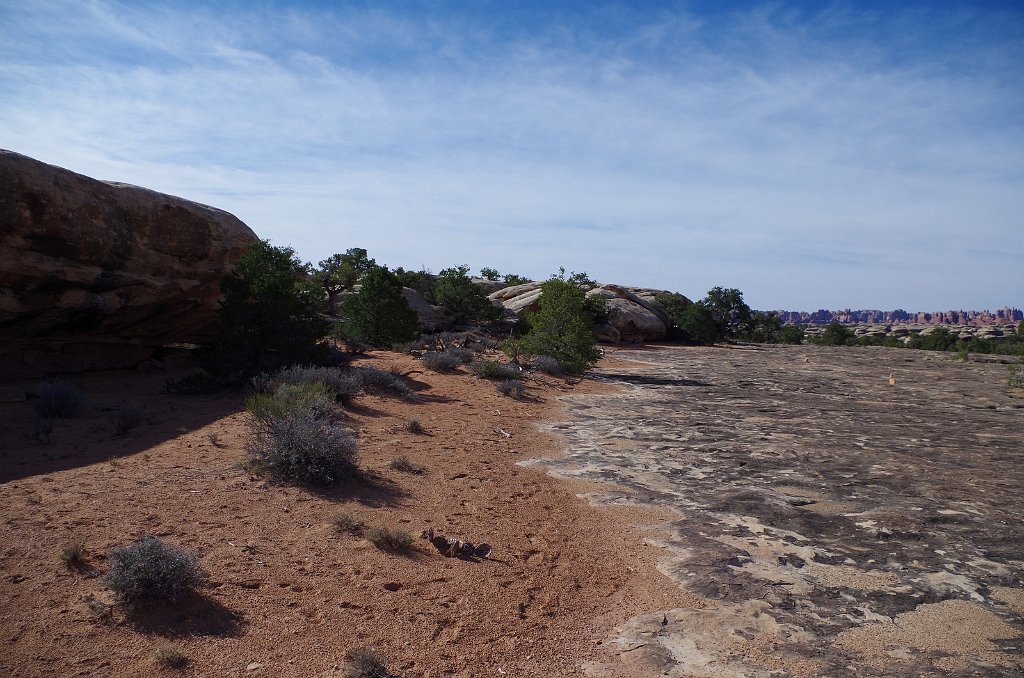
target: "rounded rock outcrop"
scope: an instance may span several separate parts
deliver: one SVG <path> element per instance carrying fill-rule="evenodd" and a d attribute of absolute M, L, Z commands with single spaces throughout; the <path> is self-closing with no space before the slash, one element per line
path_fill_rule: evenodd
<path fill-rule="evenodd" d="M 0 270 L 0 340 L 7 354 L 26 348 L 65 352 L 72 346 L 89 347 L 82 352 L 93 353 L 97 344 L 152 347 L 172 343 L 202 343 L 211 339 L 220 293 L 219 283 L 247 247 L 258 240 L 257 235 L 235 216 L 215 208 L 140 187 L 97 180 L 9 151 L 0 151 L 0 249 L 4 263 Z"/>

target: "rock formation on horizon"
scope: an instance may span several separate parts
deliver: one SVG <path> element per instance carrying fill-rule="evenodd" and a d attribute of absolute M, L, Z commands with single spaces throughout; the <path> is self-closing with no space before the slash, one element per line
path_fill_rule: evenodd
<path fill-rule="evenodd" d="M 595 327 L 595 334 L 600 341 L 611 343 L 636 343 L 663 339 L 667 336 L 669 325 L 667 317 L 653 302 L 656 295 L 668 292 L 663 290 L 629 287 L 611 284 L 598 284 L 586 292 L 587 297 L 601 296 L 605 298 L 608 311 L 608 324 Z M 504 288 L 489 295 L 490 300 L 501 304 L 506 313 L 520 317 L 539 308 L 542 281 L 528 283 Z"/>
<path fill-rule="evenodd" d="M 104 346 L 116 345 L 128 364 L 132 355 L 144 357 L 147 349 L 173 342 L 202 342 L 209 339 L 220 295 L 219 282 L 257 236 L 243 222 L 225 211 L 137 186 L 97 180 L 9 151 L 0 150 L 0 315 L 0 351 L 9 355 L 29 348 L 91 356 Z"/>

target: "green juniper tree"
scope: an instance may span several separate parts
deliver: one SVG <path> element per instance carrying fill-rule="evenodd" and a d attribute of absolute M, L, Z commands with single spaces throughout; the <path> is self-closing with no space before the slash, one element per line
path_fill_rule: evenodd
<path fill-rule="evenodd" d="M 592 330 L 593 320 L 592 312 L 588 310 L 587 301 L 581 280 L 589 280 L 584 276 L 575 275 L 566 280 L 563 276 L 553 277 L 543 284 L 539 304 L 539 310 L 528 315 L 529 331 L 515 347 L 528 355 L 549 356 L 557 360 L 566 372 L 572 374 L 583 374 L 600 356 Z"/>
<path fill-rule="evenodd" d="M 374 265 L 363 275 L 359 291 L 348 295 L 341 304 L 341 310 L 348 320 L 347 330 L 349 334 L 375 346 L 388 347 L 395 343 L 414 339 L 418 334 L 417 317 L 402 292 L 402 284 L 396 275 L 383 266 Z"/>

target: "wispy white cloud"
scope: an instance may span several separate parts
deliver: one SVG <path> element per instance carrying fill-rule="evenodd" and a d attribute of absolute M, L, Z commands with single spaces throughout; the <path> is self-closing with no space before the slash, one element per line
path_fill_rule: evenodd
<path fill-rule="evenodd" d="M 462 262 L 543 277 L 562 265 L 613 281 L 676 289 L 696 297 L 715 284 L 740 287 L 755 307 L 972 307 L 1024 302 L 1024 277 L 1017 271 L 1024 241 L 1019 205 L 1024 137 L 1019 67 L 1007 54 L 1024 43 L 1004 19 L 950 14 L 927 24 L 913 8 L 888 18 L 836 7 L 809 17 L 782 6 L 709 17 L 674 10 L 640 18 L 618 7 L 548 27 L 501 26 L 495 18 L 411 14 L 343 7 L 321 12 L 293 7 L 222 12 L 210 7 L 94 3 L 28 3 L 0 14 L 0 100 L 0 145 L 94 176 L 138 183 L 232 210 L 262 235 L 316 260 L 353 246 L 366 247 L 380 262 L 437 269 Z M 929 36 L 957 36 L 957 53 L 929 43 Z"/>

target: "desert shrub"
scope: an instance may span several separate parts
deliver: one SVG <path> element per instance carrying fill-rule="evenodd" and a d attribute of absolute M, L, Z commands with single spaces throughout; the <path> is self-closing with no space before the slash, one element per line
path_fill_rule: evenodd
<path fill-rule="evenodd" d="M 157 665 L 162 668 L 176 670 L 182 670 L 187 666 L 189 661 L 187 656 L 177 647 L 173 645 L 164 645 L 156 650 L 154 654 L 154 660 Z"/>
<path fill-rule="evenodd" d="M 319 383 L 328 389 L 336 400 L 346 404 L 351 402 L 362 389 L 363 381 L 359 371 L 352 369 L 341 369 L 334 367 L 312 366 L 295 366 L 285 368 L 273 375 L 259 375 L 249 380 L 255 393 L 273 393 L 282 385 L 296 386 Z"/>
<path fill-rule="evenodd" d="M 411 353 L 422 348 L 420 340 L 412 340 L 410 341 L 397 343 L 393 344 L 392 349 L 394 352 L 406 354 Z"/>
<path fill-rule="evenodd" d="M 510 287 L 525 284 L 531 282 L 531 280 L 518 274 L 509 273 L 503 276 L 503 282 Z"/>
<path fill-rule="evenodd" d="M 279 480 L 320 485 L 328 485 L 356 476 L 357 470 L 355 462 L 357 450 L 356 442 L 343 428 L 327 420 L 306 414 L 288 413 L 282 416 L 275 416 L 259 419 L 254 416 L 252 433 L 248 446 L 251 466 Z"/>
<path fill-rule="evenodd" d="M 408 549 L 413 543 L 413 535 L 407 531 L 385 527 L 376 527 L 366 531 L 366 537 L 373 545 L 382 550 L 393 551 L 400 551 Z"/>
<path fill-rule="evenodd" d="M 846 345 L 855 338 L 853 331 L 841 323 L 834 321 L 826 326 L 817 339 L 816 343 L 829 346 L 841 346 Z"/>
<path fill-rule="evenodd" d="M 256 393 L 246 398 L 246 407 L 255 419 L 268 423 L 290 417 L 323 418 L 334 410 L 335 394 L 320 381 L 296 384 L 280 384 L 273 393 Z"/>
<path fill-rule="evenodd" d="M 116 409 L 113 416 L 113 428 L 116 435 L 124 435 L 143 421 L 145 417 L 143 413 L 139 408 L 132 406 L 127 406 Z"/>
<path fill-rule="evenodd" d="M 444 352 L 458 359 L 461 364 L 468 364 L 472 362 L 476 354 L 470 349 L 460 346 L 449 346 Z"/>
<path fill-rule="evenodd" d="M 406 287 L 414 290 L 418 292 L 429 302 L 434 303 L 433 289 L 434 287 L 434 277 L 427 269 L 422 269 L 418 271 L 406 270 L 402 267 L 398 267 L 394 270 L 394 274 L 402 287 Z"/>
<path fill-rule="evenodd" d="M 502 394 L 510 397 L 519 398 L 524 396 L 526 392 L 525 384 L 522 381 L 514 379 L 509 379 L 498 382 L 496 385 L 497 390 Z"/>
<path fill-rule="evenodd" d="M 32 406 L 35 413 L 44 419 L 57 418 L 77 418 L 83 413 L 85 406 L 85 400 L 82 391 L 75 386 L 62 382 L 52 382 L 42 385 L 39 391 L 39 397 L 34 401 Z"/>
<path fill-rule="evenodd" d="M 393 371 L 370 367 L 358 368 L 364 389 L 380 392 L 386 392 L 407 398 L 414 398 L 416 394 L 402 375 Z"/>
<path fill-rule="evenodd" d="M 319 262 L 318 269 L 314 274 L 314 280 L 323 287 L 328 297 L 328 311 L 332 313 L 336 311 L 336 304 L 337 298 L 343 291 L 351 289 L 358 281 L 361 276 L 375 265 L 375 260 L 368 257 L 367 249 L 359 248 L 350 248 L 343 254 L 334 254 L 329 258 Z"/>
<path fill-rule="evenodd" d="M 420 358 L 428 369 L 439 372 L 451 371 L 463 364 L 461 357 L 446 350 L 441 352 L 435 351 L 427 352 Z"/>
<path fill-rule="evenodd" d="M 782 326 L 778 332 L 777 338 L 780 343 L 787 344 L 802 344 L 805 336 L 804 330 L 801 326 L 790 324 Z"/>
<path fill-rule="evenodd" d="M 365 527 L 365 522 L 353 514 L 348 512 L 340 512 L 331 517 L 331 522 L 339 531 L 346 532 L 351 534 L 358 535 L 362 533 Z"/>
<path fill-rule="evenodd" d="M 485 360 L 473 365 L 473 371 L 478 377 L 489 379 L 511 379 L 519 377 L 521 371 L 517 366 L 509 364 L 504 364 L 491 360 Z"/>
<path fill-rule="evenodd" d="M 86 551 L 84 541 L 80 539 L 75 539 L 62 547 L 59 553 L 59 558 L 64 565 L 69 568 L 77 568 L 83 566 L 85 562 Z"/>
<path fill-rule="evenodd" d="M 1013 388 L 1024 388 L 1024 360 L 1015 364 L 1008 365 L 1009 378 L 1008 385 Z"/>
<path fill-rule="evenodd" d="M 536 357 L 531 360 L 531 367 L 539 372 L 555 376 L 560 376 L 564 374 L 564 370 L 558 360 L 550 356 L 545 356 L 541 355 Z"/>
<path fill-rule="evenodd" d="M 166 384 L 166 392 L 171 393 L 189 395 L 200 395 L 214 393 L 223 390 L 229 382 L 207 372 L 196 372 L 177 379 L 167 379 Z"/>
<path fill-rule="evenodd" d="M 421 434 L 425 433 L 425 429 L 419 419 L 414 418 L 409 421 L 407 425 L 407 429 L 410 433 L 417 434 Z"/>
<path fill-rule="evenodd" d="M 569 374 L 582 374 L 600 357 L 591 328 L 593 319 L 586 310 L 586 300 L 583 287 L 575 281 L 584 274 L 579 274 L 567 280 L 556 276 L 543 284 L 538 311 L 528 315 L 530 330 L 522 339 L 519 347 L 523 353 L 531 355 L 546 355 L 555 358 Z"/>
<path fill-rule="evenodd" d="M 416 313 L 410 308 L 402 290 L 402 285 L 397 277 L 384 266 L 373 266 L 363 275 L 359 291 L 348 295 L 341 304 L 341 311 L 349 321 L 346 329 L 348 336 L 357 338 L 377 347 L 389 347 L 396 342 L 409 341 L 418 335 L 418 322 Z"/>
<path fill-rule="evenodd" d="M 393 678 L 388 670 L 388 661 L 386 657 L 374 648 L 362 647 L 349 652 L 349 660 L 346 674 L 347 678 Z"/>
<path fill-rule="evenodd" d="M 146 536 L 131 545 L 123 548 L 115 549 L 111 554 L 112 565 L 105 581 L 122 602 L 130 606 L 139 606 L 151 601 L 164 600 L 174 602 L 193 591 L 202 584 L 204 578 L 196 557 L 153 536 Z"/>
<path fill-rule="evenodd" d="M 473 282 L 468 275 L 469 269 L 467 265 L 442 270 L 435 281 L 433 293 L 435 302 L 444 309 L 456 324 L 463 325 L 473 321 L 485 321 L 496 320 L 500 315 L 500 309 L 487 298 L 487 291 L 483 286 Z"/>
<path fill-rule="evenodd" d="M 44 443 L 49 443 L 53 428 L 53 420 L 41 416 L 34 411 L 28 426 L 27 434 L 30 439 L 37 440 Z"/>
<path fill-rule="evenodd" d="M 391 469 L 411 474 L 412 475 L 422 475 L 426 473 L 426 467 L 421 466 L 414 463 L 407 456 L 403 455 L 392 461 L 389 465 Z"/>
<path fill-rule="evenodd" d="M 299 260 L 291 248 L 275 247 L 263 240 L 252 244 L 221 283 L 223 295 L 219 310 L 217 336 L 210 351 L 205 354 L 202 364 L 207 371 L 225 381 L 237 381 L 250 375 L 297 363 L 322 362 L 326 348 L 319 343 L 327 333 L 328 325 L 319 314 L 324 300 L 322 288 L 310 279 L 310 267 Z"/>

